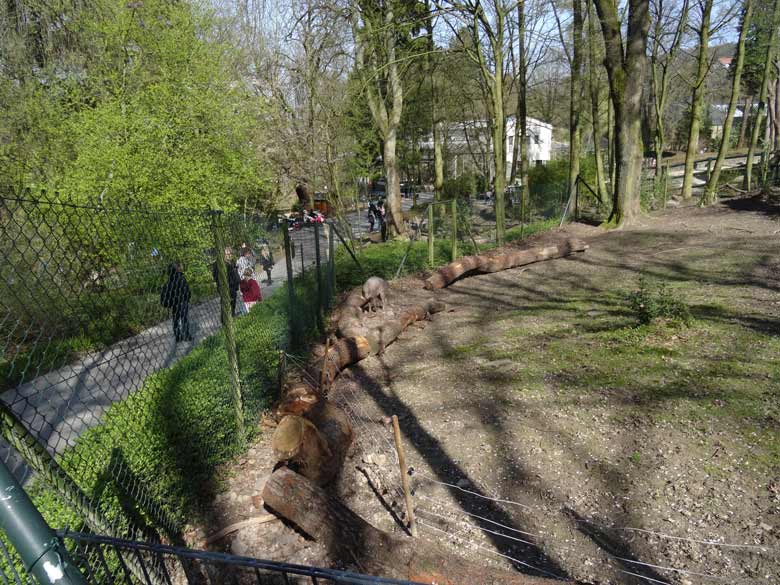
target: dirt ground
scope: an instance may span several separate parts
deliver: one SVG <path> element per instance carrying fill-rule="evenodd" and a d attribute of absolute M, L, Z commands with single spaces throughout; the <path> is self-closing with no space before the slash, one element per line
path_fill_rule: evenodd
<path fill-rule="evenodd" d="M 563 232 L 589 240 L 587 253 L 503 272 L 466 278 L 436 293 L 422 290 L 416 277 L 393 282 L 390 311 L 432 296 L 447 303 L 448 310 L 409 330 L 381 356 L 364 360 L 340 376 L 329 396 L 349 412 L 358 437 L 335 489 L 357 513 L 379 528 L 402 534 L 403 504 L 391 430 L 382 419 L 398 414 L 410 464 L 419 537 L 437 542 L 480 563 L 588 583 L 766 583 L 780 583 L 780 279 L 780 208 L 752 199 L 734 199 L 711 209 L 679 208 L 647 216 L 634 228 L 609 233 L 581 224 L 568 225 Z M 276 520 L 236 532 L 211 545 L 247 556 L 319 565 L 332 565 L 326 549 Z M 259 494 L 270 469 L 267 432 L 229 479 L 230 489 L 213 506 L 215 527 L 263 513 Z M 673 295 L 688 304 L 696 321 L 687 328 L 662 323 L 639 326 L 626 298 L 641 275 L 667 283 Z M 560 238 L 562 233 L 547 233 L 522 246 Z"/>

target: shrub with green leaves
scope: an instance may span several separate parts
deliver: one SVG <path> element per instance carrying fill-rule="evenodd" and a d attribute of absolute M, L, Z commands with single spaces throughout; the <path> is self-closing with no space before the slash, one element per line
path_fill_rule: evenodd
<path fill-rule="evenodd" d="M 665 281 L 654 281 L 641 276 L 637 289 L 627 296 L 633 313 L 641 324 L 648 324 L 660 320 L 666 320 L 676 324 L 690 325 L 693 319 L 688 305 L 671 290 Z"/>

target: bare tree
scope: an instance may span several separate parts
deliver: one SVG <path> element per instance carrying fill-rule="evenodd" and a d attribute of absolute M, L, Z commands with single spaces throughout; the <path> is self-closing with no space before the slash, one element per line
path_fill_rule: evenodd
<path fill-rule="evenodd" d="M 460 2 L 450 2 L 445 5 L 437 0 L 437 5 L 440 10 L 456 15 L 456 24 L 448 23 L 457 34 L 458 25 L 465 25 L 471 38 L 471 42 L 463 45 L 467 55 L 478 66 L 488 97 L 486 101 L 491 135 L 494 174 L 493 181 L 495 199 L 497 244 L 503 245 L 505 236 L 506 138 L 505 126 L 506 122 L 505 107 L 505 75 L 507 32 L 508 22 L 517 6 L 515 2 L 508 0 L 490 0 L 483 4 L 482 0 L 464 0 Z"/>
<path fill-rule="evenodd" d="M 601 86 L 600 63 L 601 51 L 597 48 L 598 42 L 595 18 L 590 9 L 590 1 L 587 5 L 589 56 L 589 89 L 591 104 L 592 132 L 597 184 L 597 193 L 600 199 L 604 200 L 607 196 L 607 191 L 601 143 L 603 132 L 601 124 Z"/>
<path fill-rule="evenodd" d="M 653 21 L 653 28 L 650 36 L 652 87 L 655 129 L 654 134 L 654 144 L 656 165 L 655 180 L 657 190 L 659 177 L 663 171 L 662 166 L 663 152 L 666 142 L 666 126 L 665 122 L 669 83 L 673 66 L 683 39 L 688 20 L 689 0 L 684 0 L 681 8 L 677 12 L 675 5 L 667 0 L 653 0 L 651 6 Z"/>
<path fill-rule="evenodd" d="M 714 0 L 697 0 L 696 5 L 699 11 L 699 26 L 696 32 L 699 40 L 698 48 L 697 69 L 692 85 L 691 110 L 685 166 L 681 195 L 682 199 L 689 199 L 692 195 L 693 172 L 698 151 L 705 87 L 706 78 L 710 68 L 709 53 L 709 41 L 712 30 L 710 26 L 711 16 Z"/>
<path fill-rule="evenodd" d="M 762 81 L 759 96 L 758 107 L 753 118 L 753 124 L 746 164 L 746 168 L 743 183 L 743 188 L 749 191 L 752 187 L 752 172 L 753 162 L 758 142 L 759 134 L 762 123 L 762 119 L 765 114 L 768 91 L 769 79 L 771 75 L 771 69 L 775 47 L 775 40 L 777 35 L 778 21 L 780 14 L 780 0 L 775 0 L 773 7 L 772 25 L 770 29 L 769 37 L 766 52 L 766 59 L 762 76 Z"/>
<path fill-rule="evenodd" d="M 641 110 L 646 53 L 650 23 L 649 12 L 649 0 L 628 0 L 628 21 L 625 48 L 617 6 L 613 0 L 594 0 L 601 24 L 605 45 L 605 63 L 609 80 L 611 97 L 614 107 L 615 149 L 615 180 L 613 190 L 613 207 L 609 221 L 619 227 L 630 223 L 640 214 L 640 190 L 642 151 L 641 128 Z"/>
<path fill-rule="evenodd" d="M 731 93 L 727 111 L 723 126 L 722 136 L 717 158 L 705 189 L 702 204 L 712 204 L 715 200 L 717 188 L 722 166 L 729 149 L 730 138 L 734 115 L 739 98 L 741 79 L 745 57 L 745 39 L 751 22 L 753 5 L 751 0 L 744 0 L 743 12 L 740 24 L 736 60 L 732 81 Z M 743 112 L 743 122 L 746 114 Z"/>
<path fill-rule="evenodd" d="M 567 47 L 563 27 L 554 2 L 552 4 L 562 46 L 570 67 L 569 138 L 570 136 L 569 153 L 568 190 L 570 201 L 574 196 L 579 175 L 582 137 L 581 116 L 583 85 L 582 81 L 583 23 L 582 0 L 572 0 L 572 18 L 573 16 L 571 50 Z"/>
<path fill-rule="evenodd" d="M 386 192 L 392 230 L 398 235 L 405 235 L 401 204 L 400 181 L 397 162 L 397 138 L 404 102 L 404 94 L 399 61 L 397 57 L 399 39 L 403 36 L 404 15 L 399 13 L 404 9 L 392 0 L 383 2 L 355 2 L 352 7 L 352 25 L 356 48 L 356 64 L 371 113 L 383 141 L 383 161 L 386 177 Z"/>

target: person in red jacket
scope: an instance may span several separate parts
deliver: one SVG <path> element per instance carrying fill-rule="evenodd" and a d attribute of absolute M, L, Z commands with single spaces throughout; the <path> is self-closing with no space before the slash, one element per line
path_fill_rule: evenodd
<path fill-rule="evenodd" d="M 255 278 L 251 268 L 246 268 L 242 277 L 240 284 L 240 288 L 246 308 L 249 310 L 258 302 L 262 301 L 262 294 L 258 283 Z"/>

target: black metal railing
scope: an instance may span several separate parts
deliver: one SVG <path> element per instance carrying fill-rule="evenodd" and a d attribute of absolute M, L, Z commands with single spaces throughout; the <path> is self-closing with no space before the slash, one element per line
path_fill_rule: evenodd
<path fill-rule="evenodd" d="M 117 583 L 157 585 L 156 575 L 161 576 L 165 584 L 188 583 L 253 583 L 262 584 L 289 583 L 383 585 L 414 585 L 413 582 L 365 575 L 345 571 L 264 560 L 216 552 L 202 551 L 145 542 L 139 542 L 77 532 L 61 531 L 57 534 L 90 583 Z M 129 560 L 141 568 L 141 575 L 131 570 Z"/>

